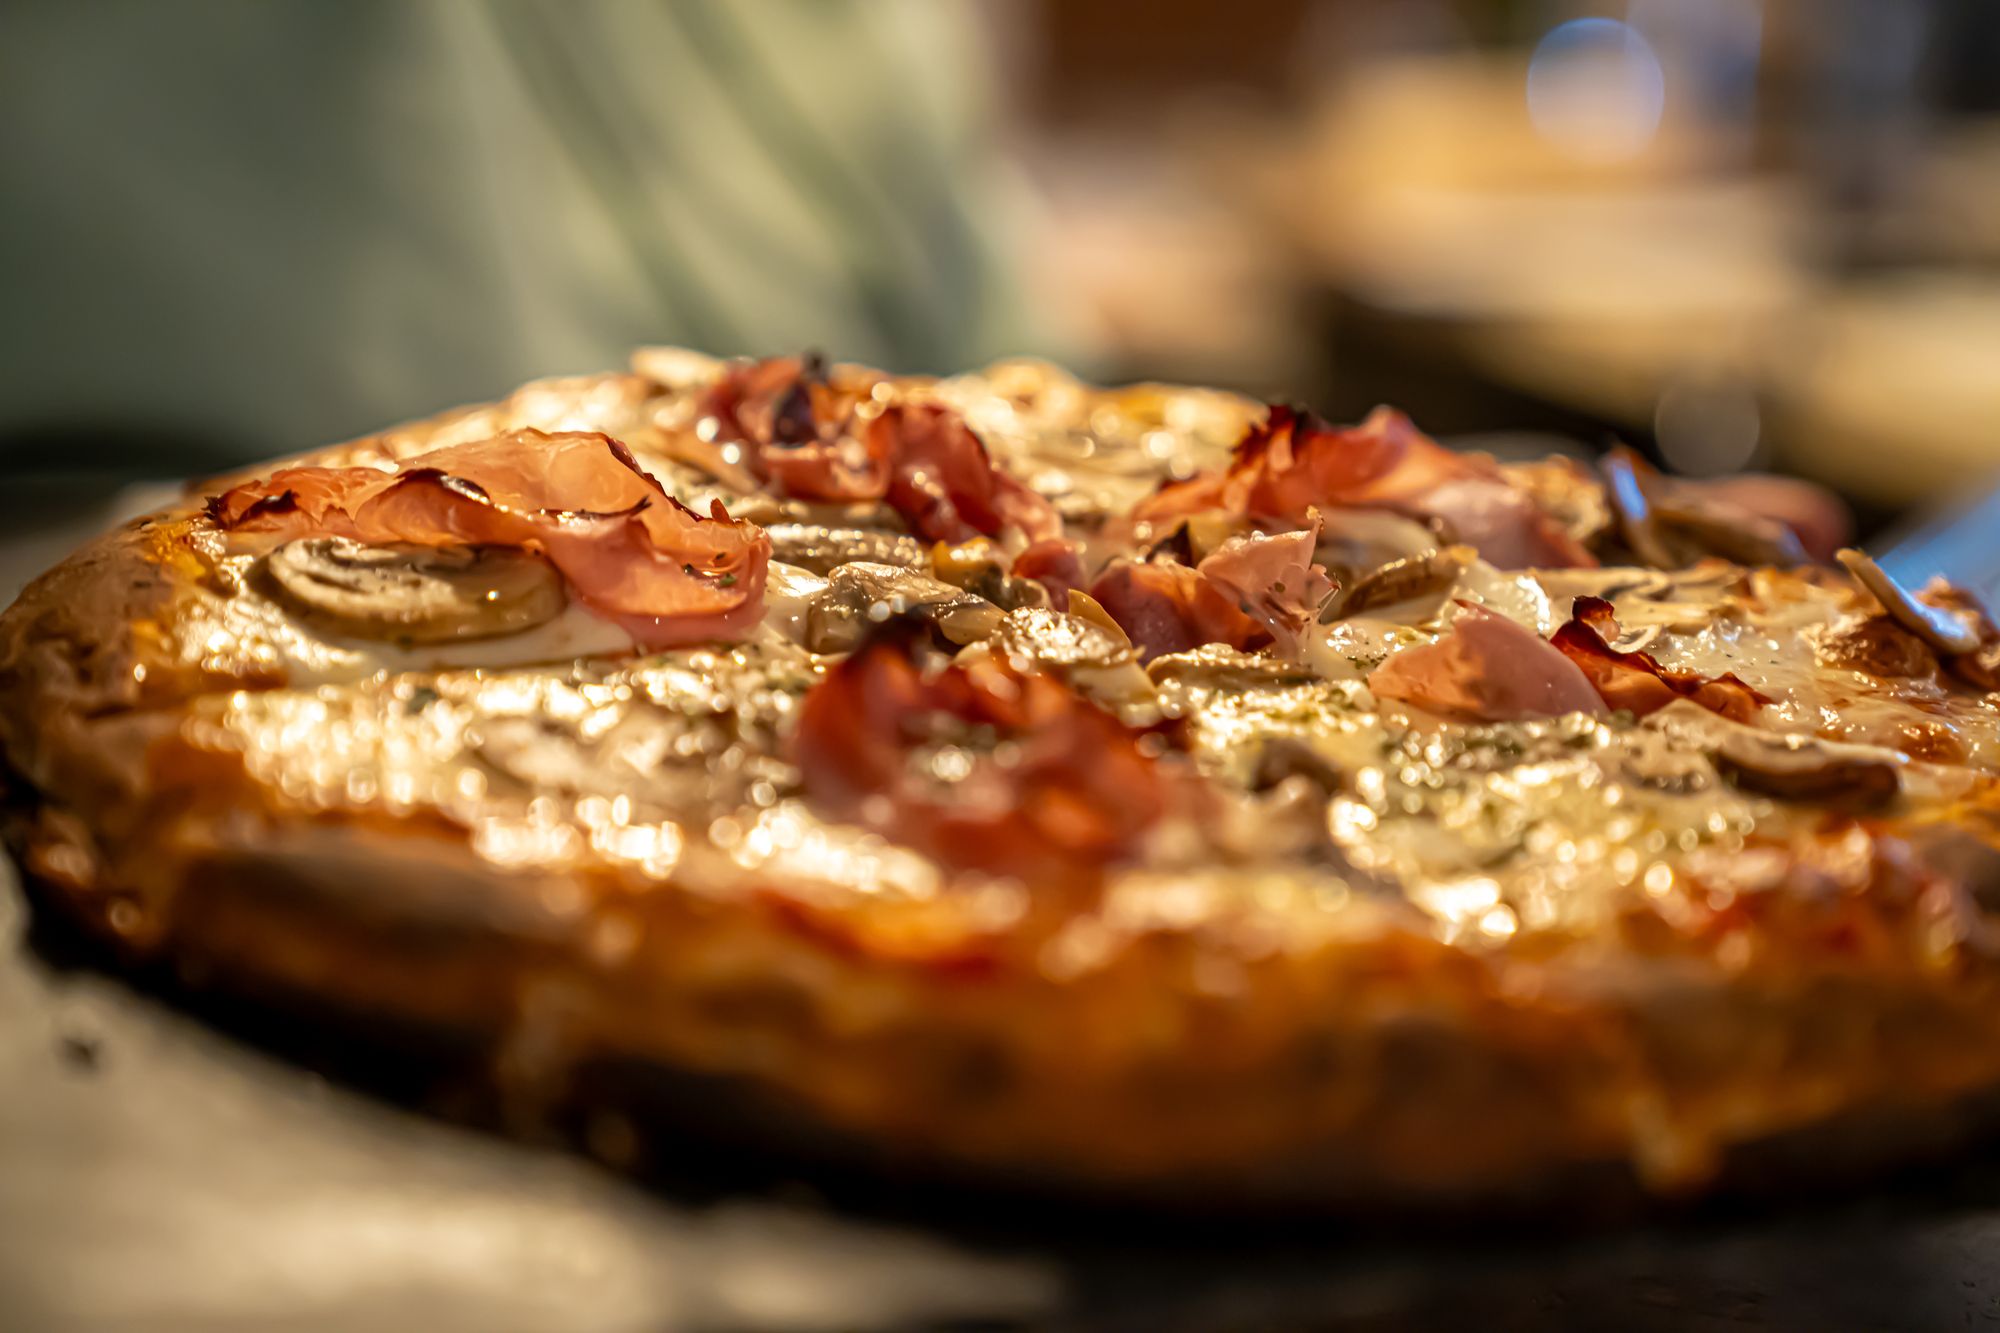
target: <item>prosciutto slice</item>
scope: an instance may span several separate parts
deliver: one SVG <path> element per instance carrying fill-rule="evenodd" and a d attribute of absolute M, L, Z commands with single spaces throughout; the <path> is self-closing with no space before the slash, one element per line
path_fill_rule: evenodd
<path fill-rule="evenodd" d="M 1301 635 L 1316 619 L 1321 605 L 1335 590 L 1335 584 L 1313 561 L 1322 524 L 1315 510 L 1305 528 L 1281 534 L 1248 533 L 1231 537 L 1197 565 L 1199 577 L 1234 601 L 1239 610 L 1259 624 L 1280 656 L 1297 657 Z"/>
<path fill-rule="evenodd" d="M 1086 877 L 1131 854 L 1140 839 L 1168 807 L 1170 780 L 1136 733 L 1049 675 L 1021 673 L 990 660 L 970 667 L 955 663 L 928 677 L 912 654 L 912 637 L 894 630 L 870 640 L 837 666 L 805 696 L 793 745 L 809 802 L 828 818 L 857 823 L 954 868 L 1015 877 L 1035 885 Z"/>
<path fill-rule="evenodd" d="M 620 443 L 604 435 L 523 430 L 414 457 L 393 473 L 372 468 L 292 467 L 213 496 L 208 515 L 223 529 L 287 536 L 334 535 L 370 543 L 506 545 L 539 551 L 564 575 L 583 602 L 651 648 L 742 636 L 759 621 L 771 547 L 768 537 L 752 523 L 730 520 L 718 501 L 704 518 L 669 496 Z"/>
<path fill-rule="evenodd" d="M 871 446 L 888 460 L 890 478 L 885 497 L 915 533 L 932 541 L 960 542 L 979 535 L 997 536 L 1008 527 L 1017 528 L 1031 543 L 1061 537 L 1061 521 L 1048 501 L 994 464 L 983 443 L 956 412 L 936 404 L 899 404 L 888 407 L 866 427 Z"/>
<path fill-rule="evenodd" d="M 1223 643 L 1244 650 L 1271 645 L 1283 656 L 1297 656 L 1301 636 L 1336 585 L 1312 562 L 1321 525 L 1315 511 L 1308 527 L 1282 534 L 1247 533 L 1231 537 L 1193 568 L 1168 559 L 1145 562 L 1115 561 L 1088 590 L 1140 649 L 1143 660 L 1209 643 Z"/>
<path fill-rule="evenodd" d="M 790 497 L 831 502 L 878 500 L 885 496 L 889 475 L 887 461 L 853 430 L 856 407 L 868 400 L 879 376 L 842 367 L 836 379 L 817 352 L 802 356 L 733 363 L 709 393 L 705 412 L 717 422 L 717 436 L 745 446 L 744 463 L 759 481 Z"/>
<path fill-rule="evenodd" d="M 1061 536 L 1061 524 L 1049 502 L 995 465 L 983 443 L 954 410 L 931 403 L 893 403 L 876 409 L 873 391 L 881 377 L 844 368 L 832 373 L 817 356 L 773 359 L 734 366 L 710 393 L 707 409 L 719 432 L 744 448 L 746 465 L 760 481 L 789 498 L 829 502 L 887 501 L 923 539 L 954 543 L 1016 527 L 1032 542 Z"/>
<path fill-rule="evenodd" d="M 1736 722 L 1748 722 L 1770 699 L 1731 673 L 1709 678 L 1692 671 L 1664 668 L 1652 655 L 1639 651 L 1620 651 L 1609 646 L 1620 635 L 1613 605 L 1602 598 L 1583 596 L 1575 599 L 1572 618 L 1555 631 L 1549 642 L 1582 671 L 1606 706 L 1645 716 L 1684 698 Z"/>
<path fill-rule="evenodd" d="M 1499 721 L 1579 712 L 1601 714 L 1607 710 L 1587 675 L 1562 652 L 1519 623 L 1468 601 L 1460 601 L 1449 632 L 1435 642 L 1410 647 L 1393 654 L 1367 678 L 1368 687 L 1378 696 L 1449 716 L 1486 721 Z"/>
<path fill-rule="evenodd" d="M 1163 655 L 1187 651 L 1212 642 L 1248 649 L 1269 640 L 1263 627 L 1195 569 L 1170 561 L 1143 562 L 1121 559 L 1113 561 L 1088 588 L 1088 595 L 1102 606 L 1137 648 L 1144 663 Z"/>
<path fill-rule="evenodd" d="M 1477 547 L 1488 562 L 1502 568 L 1591 566 L 1596 560 L 1524 492 L 1511 485 L 1492 459 L 1447 450 L 1419 432 L 1406 415 L 1382 406 L 1356 427 L 1333 427 L 1309 412 L 1273 405 L 1265 420 L 1244 437 L 1227 469 L 1169 485 L 1136 507 L 1136 519 L 1158 522 L 1217 508 L 1260 523 L 1298 526 L 1313 507 L 1384 509 L 1445 524 L 1454 540 Z"/>
<path fill-rule="evenodd" d="M 1011 571 L 1015 576 L 1040 582 L 1049 593 L 1052 606 L 1058 611 L 1067 611 L 1069 591 L 1083 586 L 1083 564 L 1081 555 L 1075 544 L 1058 538 L 1046 538 L 1034 542 L 1017 555 L 1012 563 Z"/>

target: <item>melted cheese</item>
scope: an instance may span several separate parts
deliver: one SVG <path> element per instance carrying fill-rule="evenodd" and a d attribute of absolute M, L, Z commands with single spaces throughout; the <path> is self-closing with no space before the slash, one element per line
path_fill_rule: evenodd
<path fill-rule="evenodd" d="M 810 609 L 814 599 L 825 592 L 829 585 L 826 579 L 801 568 L 773 560 L 769 566 L 765 595 L 764 628 L 781 634 L 792 642 L 802 644 L 806 636 Z"/>
<path fill-rule="evenodd" d="M 1205 772 L 1232 787 L 1249 786 L 1263 754 L 1276 742 L 1306 747 L 1342 778 L 1343 790 L 1330 801 L 1327 818 L 1332 839 L 1353 866 L 1392 885 L 1447 938 L 1499 942 L 1520 929 L 1581 931 L 1601 924 L 1631 893 L 1672 884 L 1678 859 L 1701 848 L 1739 848 L 1754 829 L 1770 833 L 1809 815 L 1730 787 L 1699 752 L 1674 749 L 1664 738 L 1631 724 L 1580 716 L 1468 727 L 1377 712 L 1366 689 L 1349 681 L 1254 682 L 1199 672 L 1170 680 L 1166 694 L 1189 721 L 1195 755 Z"/>
<path fill-rule="evenodd" d="M 1738 675 L 1774 699 L 1758 726 L 1882 745 L 1909 755 L 1928 729 L 1944 729 L 1974 768 L 2000 769 L 2000 711 L 1972 690 L 1941 680 L 1887 681 L 1821 665 L 1806 636 L 1852 609 L 1853 593 L 1808 579 L 1715 568 L 1675 574 L 1613 570 L 1506 573 L 1476 559 L 1434 594 L 1316 629 L 1297 664 L 1210 648 L 1153 664 L 1162 708 L 1180 718 L 1221 813 L 1164 822 L 1140 859 L 1107 885 L 1106 907 L 1049 946 L 1068 968 L 1088 962 L 1090 931 L 1140 932 L 1260 913 L 1285 918 L 1287 941 L 1417 921 L 1445 939 L 1495 947 L 1523 932 L 1597 930 L 1637 898 L 1669 907 L 1693 882 L 1690 858 L 1813 829 L 1821 809 L 1748 792 L 1723 777 L 1699 743 L 1624 719 L 1577 716 L 1471 727 L 1376 703 L 1364 680 L 1388 655 L 1446 632 L 1462 598 L 1548 636 L 1582 592 L 1611 598 L 1625 632 L 1619 646 L 1643 646 L 1669 667 Z M 596 854 L 717 894 L 773 876 L 823 895 L 941 901 L 939 868 L 876 837 L 819 821 L 798 802 L 784 739 L 794 705 L 821 665 L 799 648 L 826 578 L 774 561 L 759 633 L 732 649 L 635 657 L 630 637 L 575 604 L 546 626 L 503 638 L 416 648 L 327 638 L 255 596 L 231 598 L 195 630 L 236 633 L 298 690 L 244 694 L 221 722 L 270 780 L 334 804 L 406 788 L 475 828 L 481 854 L 502 865 L 559 864 Z M 1083 534 L 1160 483 L 1218 463 L 1257 409 L 1237 398 L 1157 390 L 1098 395 L 1044 367 L 1020 365 L 940 382 L 903 382 L 893 392 L 956 404 L 1006 467 L 1058 501 Z M 1391 513 L 1333 511 L 1321 550 L 1330 561 L 1349 551 L 1360 569 L 1436 546 L 1431 532 Z M 687 504 L 742 500 L 638 431 L 640 460 Z M 565 386 L 511 405 L 555 424 L 581 424 L 636 410 L 629 386 L 608 387 L 556 422 Z M 1289 749 L 1319 760 L 1336 780 L 1280 810 L 1265 759 Z M 1129 664 L 1068 667 L 1079 687 L 1151 704 L 1145 673 Z M 363 680 L 380 674 L 441 672 L 440 679 L 391 681 L 395 699 Z M 1944 801 L 1945 787 L 1908 784 L 1912 801 Z M 575 662 L 572 671 L 508 673 L 506 668 Z M 1300 810 L 1320 842 L 1300 842 Z M 476 681 L 451 676 L 451 668 L 494 673 Z"/>
<path fill-rule="evenodd" d="M 574 600 L 562 613 L 544 624 L 516 634 L 481 639 L 409 646 L 320 634 L 290 616 L 283 616 L 283 628 L 274 637 L 291 683 L 303 686 L 355 680 L 376 674 L 455 669 L 491 669 L 629 656 L 637 651 L 630 634 Z"/>

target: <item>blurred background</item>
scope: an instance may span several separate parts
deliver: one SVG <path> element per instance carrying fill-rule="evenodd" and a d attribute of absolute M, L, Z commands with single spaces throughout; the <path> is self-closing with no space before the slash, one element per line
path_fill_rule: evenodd
<path fill-rule="evenodd" d="M 307 446 L 502 391 L 534 375 L 608 367 L 644 340 L 758 354 L 809 346 L 903 370 L 950 370 L 1010 352 L 1050 354 L 1091 376 L 1183 378 L 1310 402 L 1339 418 L 1392 400 L 1434 432 L 1506 451 L 1595 450 L 1615 433 L 1695 476 L 1759 467 L 1809 476 L 1842 492 L 1872 532 L 1979 494 L 2000 462 L 2000 7 L 1989 0 L 1269 0 L 1225 6 L 1198 0 L 638 0 L 553 4 L 524 0 L 12 0 L 0 14 L 0 468 L 14 476 L 84 467 L 163 477 Z"/>

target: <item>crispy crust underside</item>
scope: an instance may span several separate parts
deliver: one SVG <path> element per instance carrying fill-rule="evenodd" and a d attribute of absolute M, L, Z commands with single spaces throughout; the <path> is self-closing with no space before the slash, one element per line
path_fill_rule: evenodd
<path fill-rule="evenodd" d="M 178 993 L 256 1007 L 266 1033 L 273 1014 L 318 1039 L 357 1039 L 396 1058 L 436 1062 L 435 1088 L 484 1088 L 480 1121 L 521 1133 L 568 1129 L 627 1167 L 689 1128 L 735 1149 L 774 1149 L 786 1165 L 886 1172 L 907 1183 L 1087 1197 L 1102 1203 L 1423 1218 L 1480 1213 L 1616 1218 L 1698 1192 L 1770 1197 L 1823 1190 L 1960 1148 L 2000 1127 L 2000 1076 L 1941 1086 L 1933 1074 L 1950 1043 L 1992 1038 L 1991 1006 L 1831 982 L 1784 998 L 1717 991 L 1659 1012 L 1656 1054 L 1675 1046 L 1695 1083 L 1790 1032 L 1847 1030 L 1847 1038 L 1806 1049 L 1764 1076 L 1821 1085 L 1824 1114 L 1723 1146 L 1694 1189 L 1672 1190 L 1618 1151 L 1591 1152 L 1553 1090 L 1605 1074 L 1586 1054 L 1545 1043 L 1537 1054 L 1474 1029 L 1417 1020 L 1349 1034 L 1227 1089 L 1182 1081 L 1171 1070 L 1089 1091 L 1035 1085 L 1032 1070 L 1007 1072 L 976 1035 L 931 1024 L 921 1003 L 866 1041 L 843 1041 L 814 1019 L 814 996 L 783 986 L 674 990 L 671 975 L 636 984 L 581 972 L 570 943 L 500 926 L 475 902 L 479 875 L 416 912 L 359 889 L 384 829 L 361 833 L 351 862 L 304 876 L 296 858 L 241 850 L 181 862 L 170 929 L 150 937 L 114 923 L 134 897 L 95 876 L 100 866 L 73 817 L 30 795 L 0 825 L 39 906 L 82 931 L 107 960 Z M 1150 1132 L 1168 1150 L 1204 1138 L 1198 1124 L 1337 1082 L 1355 1083 L 1370 1108 L 1323 1142 L 1295 1142 L 1278 1154 L 1219 1155 L 1132 1171 L 1115 1161 L 1117 1138 Z M 856 1106 L 831 1107 L 800 1081 L 714 1071 L 672 1052 L 760 1045 L 773 1065 L 807 1069 L 830 1058 L 862 1085 L 896 1090 L 892 1105 L 855 1116 Z M 1912 1080 L 1898 1096 L 1843 1097 L 1851 1066 L 1902 1045 Z M 640 1007 L 677 1038 L 565 1025 L 589 1007 L 589 992 Z M 1475 1106 L 1484 1129 L 1476 1153 L 1446 1139 Z M 1007 1127 L 1053 1119 L 1075 1132 L 1019 1136 Z M 621 1131 L 613 1147 L 598 1142 L 606 1114 Z M 1874 1032 L 1868 1050 L 1845 1049 L 1861 1026 Z"/>
<path fill-rule="evenodd" d="M 116 791 L 117 808 L 57 800 L 13 769 L 4 833 L 43 907 L 78 925 L 122 964 L 364 1034 L 399 1033 L 467 1053 L 515 1127 L 582 1109 L 619 1107 L 645 1130 L 691 1123 L 814 1156 L 931 1177 L 1071 1191 L 1117 1200 L 1340 1211 L 1571 1207 L 1622 1210 L 1638 1198 L 1741 1184 L 1821 1184 L 1952 1146 L 1988 1124 L 1986 1090 L 2000 1088 L 1995 980 L 1981 970 L 1927 984 L 1865 974 L 1657 985 L 1586 1009 L 1490 994 L 1452 960 L 1357 947 L 1340 963 L 1351 982 L 1338 997 L 1278 975 L 1250 1004 L 1325 1008 L 1325 1023 L 1278 1022 L 1288 1039 L 1269 1044 L 1270 1019 L 1189 997 L 1190 943 L 1165 937 L 1119 969 L 1120 994 L 1017 977 L 971 981 L 826 949 L 757 905 L 667 894 L 638 948 L 611 962 L 592 922 L 545 911 L 552 883 L 509 878 L 476 858 L 462 830 L 421 821 L 286 816 L 238 765 L 156 765 L 140 785 Z M 173 749 L 179 709 L 172 706 L 73 723 L 43 756 L 51 773 L 103 771 L 103 756 L 132 746 Z M 1058 1056 L 1072 1009 L 1087 1017 L 1179 1025 L 1185 1045 L 1105 1068 Z M 1635 1140 L 1632 1126 L 1691 1117 L 1745 1131 L 1706 1145 Z M 870 994 L 875 1017 L 860 1031 L 848 1015 L 854 995 Z"/>
<path fill-rule="evenodd" d="M 1455 951 L 1372 941 L 1262 969 L 1234 1000 L 1201 992 L 1199 943 L 1163 934 L 1089 984 L 1031 976 L 967 979 L 831 948 L 757 901 L 701 899 L 663 886 L 638 940 L 607 948 L 600 920 L 549 905 L 595 897 L 598 884 L 506 875 L 474 854 L 464 830 L 422 817 L 316 816 L 287 810 L 236 761 L 195 754 L 178 739 L 195 695 L 264 684 L 240 662 L 211 669 L 173 631 L 212 573 L 190 531 L 191 502 L 105 535 L 33 585 L 0 623 L 0 739 L 9 801 L 3 831 L 41 907 L 79 925 L 118 962 L 364 1033 L 425 1034 L 465 1052 L 508 1102 L 540 1114 L 579 1104 L 628 1106 L 651 1125 L 694 1119 L 713 1129 L 881 1167 L 1133 1199 L 1347 1210 L 1626 1200 L 1737 1182 L 1817 1183 L 1946 1148 L 1984 1127 L 2000 1077 L 2000 975 L 1978 955 L 1933 978 L 1836 968 L 1785 977 L 1651 975 L 1587 998 L 1511 995 Z M 1099 1031 L 1157 1027 L 1176 1036 L 1099 1063 L 1069 1036 L 1084 1021 Z"/>

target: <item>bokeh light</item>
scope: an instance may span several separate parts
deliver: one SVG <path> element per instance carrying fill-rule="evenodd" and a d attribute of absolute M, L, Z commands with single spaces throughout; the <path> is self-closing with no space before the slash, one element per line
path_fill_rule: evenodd
<path fill-rule="evenodd" d="M 1547 33 L 1536 47 L 1527 76 L 1527 101 L 1534 126 L 1548 141 L 1565 152 L 1586 161 L 1617 161 L 1641 154 L 1657 134 L 1665 105 L 1665 79 L 1662 65 L 1646 38 L 1631 25 L 1607 18 L 1586 18 L 1563 23 Z"/>

